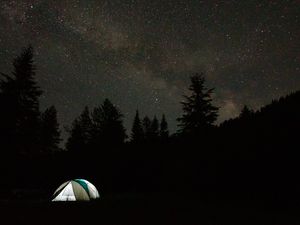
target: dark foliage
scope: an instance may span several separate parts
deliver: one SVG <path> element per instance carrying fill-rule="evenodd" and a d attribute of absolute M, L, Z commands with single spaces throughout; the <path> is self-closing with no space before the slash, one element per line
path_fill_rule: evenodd
<path fill-rule="evenodd" d="M 6 79 L 2 79 L 0 83 L 1 115 L 1 143 L 5 143 L 13 154 L 33 154 L 38 151 L 39 146 L 38 142 L 39 138 L 39 118 L 40 114 L 39 107 L 39 100 L 38 100 L 42 93 L 35 80 L 35 67 L 33 63 L 33 48 L 30 46 L 23 50 L 20 56 L 16 57 L 13 62 L 14 70 L 11 77 L 5 74 L 1 75 Z"/>
<path fill-rule="evenodd" d="M 239 116 L 241 118 L 245 119 L 249 119 L 254 115 L 254 111 L 248 108 L 249 107 L 245 105 L 242 110 Z"/>
<path fill-rule="evenodd" d="M 149 141 L 152 142 L 157 142 L 159 139 L 159 124 L 158 120 L 156 116 L 154 116 L 153 120 L 151 122 L 149 136 Z"/>
<path fill-rule="evenodd" d="M 48 108 L 41 114 L 41 122 L 40 128 L 41 126 L 41 134 L 40 132 L 41 138 L 41 151 L 45 153 L 52 153 L 55 151 L 59 150 L 59 144 L 61 140 L 60 135 L 59 124 L 57 120 L 57 112 L 56 107 L 52 106 Z"/>
<path fill-rule="evenodd" d="M 69 130 L 70 136 L 66 144 L 67 151 L 68 150 L 72 152 L 84 154 L 87 149 L 89 149 L 92 136 L 91 132 L 93 127 L 88 107 L 85 107 L 83 111 L 79 117 L 74 120 L 70 132 Z"/>
<path fill-rule="evenodd" d="M 144 134 L 144 138 L 145 142 L 149 142 L 151 139 L 151 121 L 149 117 L 147 116 L 145 116 L 142 122 Z"/>
<path fill-rule="evenodd" d="M 168 123 L 167 123 L 165 115 L 163 113 L 162 118 L 160 124 L 160 126 L 159 135 L 162 142 L 164 142 L 168 140 L 169 136 Z"/>
<path fill-rule="evenodd" d="M 197 74 L 191 77 L 191 84 L 189 88 L 191 92 L 191 96 L 184 96 L 185 100 L 181 102 L 183 109 L 184 114 L 179 118 L 177 119 L 179 123 L 179 129 L 180 127 L 179 133 L 186 135 L 198 135 L 205 132 L 212 127 L 217 117 L 218 108 L 212 105 L 212 100 L 211 96 L 213 92 L 213 89 L 208 89 L 204 86 L 205 80 L 203 74 Z"/>
<path fill-rule="evenodd" d="M 124 143 L 126 136 L 127 138 L 125 129 L 123 125 L 123 116 L 117 107 L 112 104 L 108 99 L 105 99 L 101 106 L 95 108 L 92 114 L 93 130 L 92 138 L 94 143 L 99 143 L 99 146 L 95 146 L 101 148 L 102 145 L 119 145 Z"/>
<path fill-rule="evenodd" d="M 136 143 L 142 143 L 144 140 L 144 133 L 141 121 L 139 117 L 139 113 L 137 109 L 136 113 L 133 123 L 132 129 L 131 132 L 131 142 Z"/>

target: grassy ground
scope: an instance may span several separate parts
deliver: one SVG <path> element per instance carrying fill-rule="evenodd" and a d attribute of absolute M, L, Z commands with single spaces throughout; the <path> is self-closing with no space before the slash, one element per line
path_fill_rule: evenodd
<path fill-rule="evenodd" d="M 128 225 L 141 225 L 145 224 L 158 225 L 162 224 L 182 225 L 197 224 L 206 225 L 237 224 L 242 225 L 253 224 L 257 225 L 262 224 L 286 225 L 293 224 L 300 224 L 300 209 L 295 207 L 291 208 L 287 207 L 266 207 L 261 205 L 253 206 L 248 206 L 244 204 L 221 203 L 219 204 L 211 202 L 207 199 L 175 196 L 170 197 L 158 196 L 129 196 L 107 197 L 95 202 L 55 202 L 57 203 L 42 201 L 11 201 L 1 202 L 1 220 L 6 222 L 0 224 L 33 224 L 45 225 L 66 224 L 77 224 Z"/>

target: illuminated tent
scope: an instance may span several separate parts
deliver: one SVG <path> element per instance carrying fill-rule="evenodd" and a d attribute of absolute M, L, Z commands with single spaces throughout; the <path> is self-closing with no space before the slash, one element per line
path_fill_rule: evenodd
<path fill-rule="evenodd" d="M 52 201 L 89 201 L 93 199 L 96 199 L 100 197 L 98 192 L 95 186 L 86 180 L 82 179 L 75 179 L 66 182 L 59 186 L 55 192 L 54 192 Z"/>

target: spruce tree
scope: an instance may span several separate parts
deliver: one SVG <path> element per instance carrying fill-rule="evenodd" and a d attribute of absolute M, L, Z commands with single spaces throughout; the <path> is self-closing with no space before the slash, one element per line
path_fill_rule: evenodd
<path fill-rule="evenodd" d="M 239 117 L 245 119 L 247 119 L 251 117 L 254 113 L 255 112 L 251 109 L 248 109 L 250 108 L 246 105 L 244 105 L 243 109 L 242 109 L 240 114 Z"/>
<path fill-rule="evenodd" d="M 131 133 L 131 142 L 136 143 L 140 143 L 142 142 L 144 138 L 144 134 L 142 125 L 141 121 L 139 117 L 139 113 L 137 109 L 136 111 L 135 117 L 134 119 L 132 128 Z"/>
<path fill-rule="evenodd" d="M 163 141 L 167 140 L 169 137 L 168 123 L 167 122 L 164 114 L 163 113 L 162 118 L 160 124 L 160 128 L 159 133 L 160 139 Z"/>
<path fill-rule="evenodd" d="M 147 116 L 146 115 L 143 119 L 142 125 L 143 125 L 144 140 L 147 141 L 149 141 L 151 136 L 151 121 L 149 117 Z"/>
<path fill-rule="evenodd" d="M 41 114 L 41 146 L 44 152 L 46 153 L 50 153 L 54 151 L 59 150 L 59 144 L 61 140 L 60 135 L 59 125 L 57 119 L 57 112 L 56 107 L 52 106 L 48 108 Z"/>
<path fill-rule="evenodd" d="M 93 138 L 95 143 L 101 147 L 101 145 L 105 144 L 118 145 L 124 143 L 126 137 L 126 131 L 123 125 L 123 116 L 119 109 L 112 104 L 108 99 L 105 99 L 102 105 L 94 109 L 92 114 L 93 126 L 94 128 L 92 133 L 96 135 Z"/>
<path fill-rule="evenodd" d="M 90 117 L 90 113 L 88 107 L 86 106 L 80 116 L 73 121 L 71 129 L 69 132 L 70 136 L 67 141 L 66 146 L 67 150 L 78 153 L 83 152 L 90 148 L 91 133 L 92 127 L 92 122 Z"/>
<path fill-rule="evenodd" d="M 11 76 L 2 73 L 3 78 L 0 83 L 1 107 L 1 120 L 3 120 L 2 129 L 6 130 L 4 138 L 9 140 L 5 143 L 9 144 L 12 149 L 18 153 L 25 154 L 33 154 L 37 152 L 39 147 L 38 141 L 39 139 L 39 118 L 40 114 L 39 107 L 39 97 L 41 96 L 42 92 L 37 84 L 35 80 L 35 71 L 36 69 L 33 60 L 33 49 L 30 45 L 28 48 L 24 49 L 20 55 L 14 59 L 13 63 L 14 69 Z"/>
<path fill-rule="evenodd" d="M 159 137 L 159 124 L 158 120 L 156 116 L 155 115 L 152 121 L 151 120 L 150 133 L 150 140 L 153 142 L 157 141 Z"/>
<path fill-rule="evenodd" d="M 217 118 L 218 114 L 218 108 L 212 105 L 212 99 L 211 95 L 212 95 L 214 89 L 208 89 L 204 86 L 205 80 L 202 74 L 196 74 L 190 78 L 191 82 L 189 89 L 192 95 L 188 96 L 184 96 L 185 100 L 181 102 L 183 109 L 183 115 L 177 119 L 179 128 L 179 133 L 186 134 L 196 135 L 202 133 L 206 131 L 213 126 L 213 124 Z"/>

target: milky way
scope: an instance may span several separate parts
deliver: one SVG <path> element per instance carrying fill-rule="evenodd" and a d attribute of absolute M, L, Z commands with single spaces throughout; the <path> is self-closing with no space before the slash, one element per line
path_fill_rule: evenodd
<path fill-rule="evenodd" d="M 59 120 L 62 126 L 70 125 L 73 119 L 79 115 L 85 105 L 92 107 L 101 104 L 104 98 L 108 98 L 119 107 L 125 117 L 125 123 L 128 131 L 136 109 L 140 110 L 140 115 L 159 116 L 165 112 L 172 132 L 176 129 L 176 119 L 181 113 L 180 101 L 187 90 L 190 76 L 197 72 L 205 72 L 207 85 L 215 88 L 214 103 L 221 108 L 218 122 L 237 115 L 244 104 L 256 109 L 274 99 L 291 92 L 300 89 L 299 60 L 299 11 L 300 3 L 296 1 L 272 0 L 252 1 L 192 1 L 163 0 L 139 1 L 109 0 L 105 1 L 95 0 L 76 1 L 68 0 L 49 1 L 45 0 L 7 1 L 1 0 L 0 11 L 0 71 L 7 72 L 12 70 L 11 60 L 28 44 L 32 44 L 35 50 L 35 61 L 37 68 L 37 79 L 44 92 L 41 102 L 42 109 L 54 104 L 58 110 Z"/>

